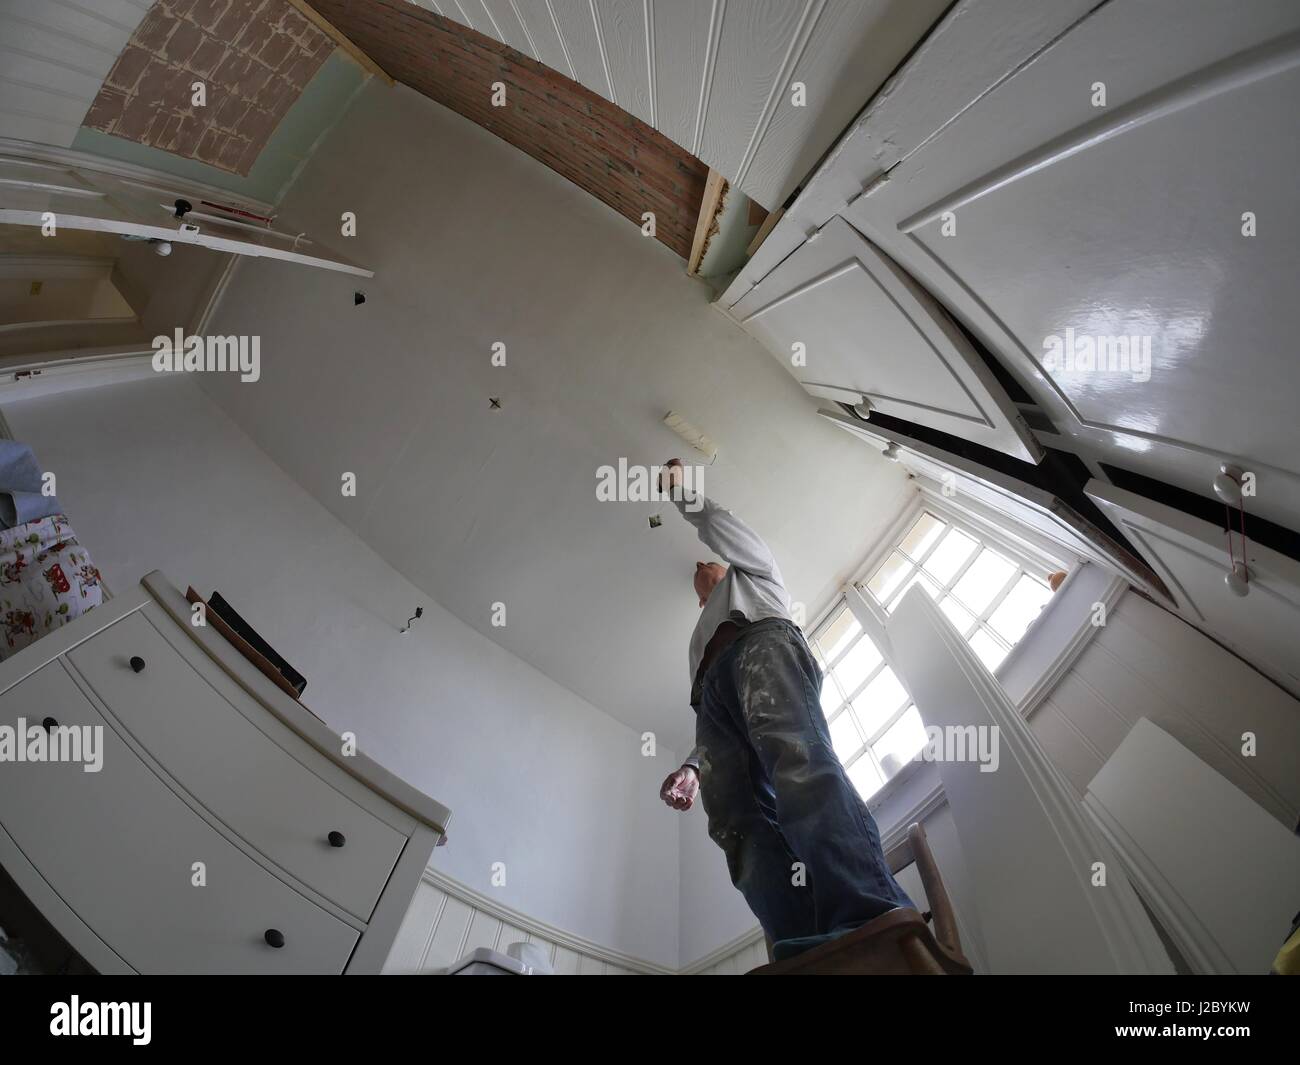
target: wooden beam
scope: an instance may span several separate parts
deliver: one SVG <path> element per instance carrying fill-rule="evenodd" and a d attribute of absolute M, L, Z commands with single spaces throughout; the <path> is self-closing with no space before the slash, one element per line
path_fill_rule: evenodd
<path fill-rule="evenodd" d="M 717 217 L 720 212 L 728 185 L 727 179 L 716 171 L 710 169 L 703 194 L 688 265 L 687 273 L 691 275 L 697 274 L 711 235 L 717 231 Z"/>
<path fill-rule="evenodd" d="M 375 75 L 390 86 L 395 84 L 394 79 L 346 36 L 312 8 L 306 0 L 288 0 L 288 2 L 319 29 L 329 37 L 352 59 L 368 72 Z"/>

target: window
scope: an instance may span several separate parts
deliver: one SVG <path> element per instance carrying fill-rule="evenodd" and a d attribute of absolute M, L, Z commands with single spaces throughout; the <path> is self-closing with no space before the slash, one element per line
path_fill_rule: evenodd
<path fill-rule="evenodd" d="M 1052 566 L 1047 555 L 1040 561 L 966 522 L 945 517 L 936 510 L 924 510 L 862 583 L 856 583 L 855 608 L 842 598 L 813 630 L 808 641 L 825 674 L 821 702 L 833 748 L 863 799 L 869 800 L 911 763 L 928 741 L 922 718 L 872 636 L 912 586 L 920 583 L 991 671 L 997 669 L 1052 595 L 1045 579 Z"/>
<path fill-rule="evenodd" d="M 983 540 L 978 534 L 926 511 L 920 515 L 864 585 L 868 594 L 890 614 L 913 585 L 919 584 L 936 603 L 988 668 L 995 671 L 1031 624 L 1051 596 L 1044 571 Z"/>
<path fill-rule="evenodd" d="M 926 742 L 924 727 L 903 686 L 845 602 L 841 601 L 815 630 L 809 642 L 825 676 L 822 692 L 822 709 L 827 718 L 832 747 L 864 800 L 868 799 L 908 764 Z"/>

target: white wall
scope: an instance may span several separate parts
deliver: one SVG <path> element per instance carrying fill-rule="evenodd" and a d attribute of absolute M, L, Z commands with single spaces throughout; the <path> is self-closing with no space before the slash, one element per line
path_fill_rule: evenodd
<path fill-rule="evenodd" d="M 1129 591 L 1121 598 L 1093 640 L 1030 717 L 1031 729 L 1080 797 L 1095 774 L 1118 747 L 1138 718 L 1145 715 L 1292 830 L 1300 816 L 1300 703 L 1234 655 L 1168 611 Z M 1257 735 L 1256 754 L 1243 757 L 1242 736 L 1247 730 Z"/>
<path fill-rule="evenodd" d="M 779 560 L 792 596 L 816 612 L 912 489 L 903 470 L 815 415 L 818 405 L 766 351 L 709 303 L 709 286 L 687 277 L 683 260 L 590 195 L 479 126 L 404 87 L 389 89 L 372 80 L 314 154 L 283 204 L 286 214 L 376 272 L 369 280 L 261 260 L 241 263 L 213 320 L 214 333 L 260 335 L 264 373 L 255 386 L 212 377 L 201 384 L 269 455 L 392 565 L 458 617 L 632 728 L 653 730 L 671 748 L 688 748 L 694 733 L 685 650 L 699 610 L 690 585 L 695 560 L 708 556 L 691 527 L 662 502 L 600 502 L 595 475 L 601 465 L 653 464 L 690 450 L 660 419 L 673 408 L 714 437 L 720 449 L 704 488 L 761 532 Z M 356 498 L 338 491 L 344 470 L 358 475 Z M 356 213 L 356 237 L 338 236 L 344 211 Z M 507 605 L 507 626 L 489 624 L 495 600 Z M 492 365 L 492 345 L 506 344 L 506 365 Z M 652 532 L 647 519 L 659 510 L 665 523 Z M 503 409 L 490 412 L 488 397 L 502 397 Z"/>
<path fill-rule="evenodd" d="M 449 843 L 435 853 L 434 865 L 470 887 L 588 941 L 660 964 L 677 965 L 677 820 L 652 796 L 676 755 L 642 758 L 639 736 L 458 621 L 399 575 L 283 472 L 186 378 L 139 382 L 4 405 L 15 438 L 31 444 L 44 468 L 56 473 L 58 497 L 112 588 L 125 589 L 154 567 L 206 594 L 217 588 L 309 679 L 304 702 L 336 730 L 354 730 L 366 752 L 453 810 Z M 404 637 L 396 632 L 418 603 L 426 608 L 423 619 Z M 493 887 L 489 876 L 493 862 L 505 862 L 506 886 Z"/>

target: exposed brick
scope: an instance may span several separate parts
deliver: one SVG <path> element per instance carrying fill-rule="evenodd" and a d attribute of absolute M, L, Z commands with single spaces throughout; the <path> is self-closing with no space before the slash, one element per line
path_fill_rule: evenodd
<path fill-rule="evenodd" d="M 656 213 L 658 239 L 684 258 L 688 255 L 709 168 L 666 137 L 604 98 L 511 48 L 405 0 L 312 0 L 314 7 L 394 77 L 479 124 L 556 171 L 640 226 L 644 210 Z M 507 84 L 507 107 L 492 108 L 489 87 L 496 80 Z"/>
<path fill-rule="evenodd" d="M 238 172 L 246 175 L 250 173 L 260 154 L 255 144 L 250 143 L 241 156 L 237 164 Z"/>
<path fill-rule="evenodd" d="M 242 157 L 251 143 L 248 139 L 235 136 L 231 136 L 227 140 L 225 145 L 222 149 L 216 165 L 233 172 L 238 172 Z"/>
<path fill-rule="evenodd" d="M 159 106 L 168 101 L 168 90 L 178 71 L 159 58 L 151 58 L 143 74 L 138 81 L 134 95 L 148 105 Z"/>
<path fill-rule="evenodd" d="M 194 152 L 194 157 L 210 165 L 217 165 L 229 136 L 210 126 L 203 134 Z"/>
<path fill-rule="evenodd" d="M 232 43 L 240 51 L 250 55 L 258 55 L 268 42 L 277 35 L 274 25 L 266 18 L 257 18 L 246 24 L 242 30 Z M 292 47 L 291 41 L 288 47 Z"/>
<path fill-rule="evenodd" d="M 203 33 L 195 24 L 181 20 L 176 25 L 165 46 L 162 53 L 169 62 L 182 64 L 189 60 L 203 39 Z"/>
<path fill-rule="evenodd" d="M 196 0 L 189 17 L 198 25 L 205 30 L 211 31 L 228 10 L 234 0 Z"/>
<path fill-rule="evenodd" d="M 250 107 L 249 103 L 240 96 L 233 94 L 228 94 L 225 99 L 212 113 L 210 124 L 226 131 L 234 130 Z"/>
<path fill-rule="evenodd" d="M 147 139 L 152 129 L 155 118 L 161 115 L 166 116 L 155 107 L 142 102 L 139 97 L 131 97 L 126 104 L 122 114 L 113 131 L 115 135 L 142 143 L 152 143 L 152 139 Z"/>
<path fill-rule="evenodd" d="M 211 28 L 214 35 L 233 44 L 254 19 L 257 11 L 262 5 L 262 0 L 233 0 L 224 16 Z"/>
<path fill-rule="evenodd" d="M 134 90 L 140 78 L 150 61 L 151 55 L 146 49 L 128 45 L 120 55 L 106 78 L 105 85 L 128 92 Z"/>
<path fill-rule="evenodd" d="M 253 59 L 247 76 L 241 79 L 240 86 L 240 92 L 245 98 L 260 102 L 265 91 L 272 82 L 279 79 L 277 74 L 258 60 Z"/>
<path fill-rule="evenodd" d="M 272 33 L 257 52 L 258 58 L 273 70 L 277 70 L 281 65 L 295 50 L 295 43 L 291 37 L 282 33 Z"/>
<path fill-rule="evenodd" d="M 287 110 L 290 104 L 297 98 L 298 92 L 287 82 L 279 78 L 275 78 L 258 94 L 257 101 L 258 105 L 275 112 L 279 113 Z"/>
<path fill-rule="evenodd" d="M 300 54 L 290 62 L 281 66 L 279 76 L 300 91 L 310 82 L 323 64 L 323 57 Z"/>
<path fill-rule="evenodd" d="M 235 126 L 236 133 L 254 143 L 266 141 L 278 123 L 278 116 L 271 113 L 254 108 L 249 108 Z"/>
<path fill-rule="evenodd" d="M 181 115 L 179 125 L 175 135 L 173 145 L 170 150 L 179 155 L 186 157 L 192 157 L 202 136 L 207 128 L 206 121 L 195 114 Z"/>
<path fill-rule="evenodd" d="M 129 97 L 125 92 L 105 86 L 100 90 L 85 117 L 83 124 L 89 128 L 111 133 L 122 115 Z"/>
<path fill-rule="evenodd" d="M 166 151 L 174 150 L 175 141 L 180 129 L 182 120 L 180 114 L 168 114 L 160 112 L 155 117 L 155 123 L 161 123 L 153 134 L 152 138 L 154 146 Z"/>
<path fill-rule="evenodd" d="M 131 43 L 153 54 L 159 54 L 177 23 L 169 17 L 162 5 L 157 4 L 146 15 L 132 36 Z"/>
<path fill-rule="evenodd" d="M 86 125 L 246 175 L 282 117 L 332 49 L 332 43 L 284 0 L 157 0 L 115 63 L 86 117 Z M 191 87 L 196 80 L 206 84 L 208 107 L 193 107 Z"/>
<path fill-rule="evenodd" d="M 202 78 L 209 78 L 213 73 L 220 62 L 226 55 L 227 45 L 215 39 L 205 35 L 191 57 L 187 65 L 189 69 Z"/>

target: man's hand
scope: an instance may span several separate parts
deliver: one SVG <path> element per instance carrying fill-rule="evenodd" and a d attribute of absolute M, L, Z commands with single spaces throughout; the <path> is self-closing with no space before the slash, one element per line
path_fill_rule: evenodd
<path fill-rule="evenodd" d="M 659 476 L 659 487 L 662 494 L 671 495 L 674 489 L 680 489 L 684 482 L 684 469 L 681 459 L 673 458 L 664 464 Z"/>
<path fill-rule="evenodd" d="M 660 788 L 660 796 L 666 804 L 676 810 L 685 811 L 692 807 L 699 790 L 699 778 L 694 766 L 683 766 L 668 775 Z"/>

